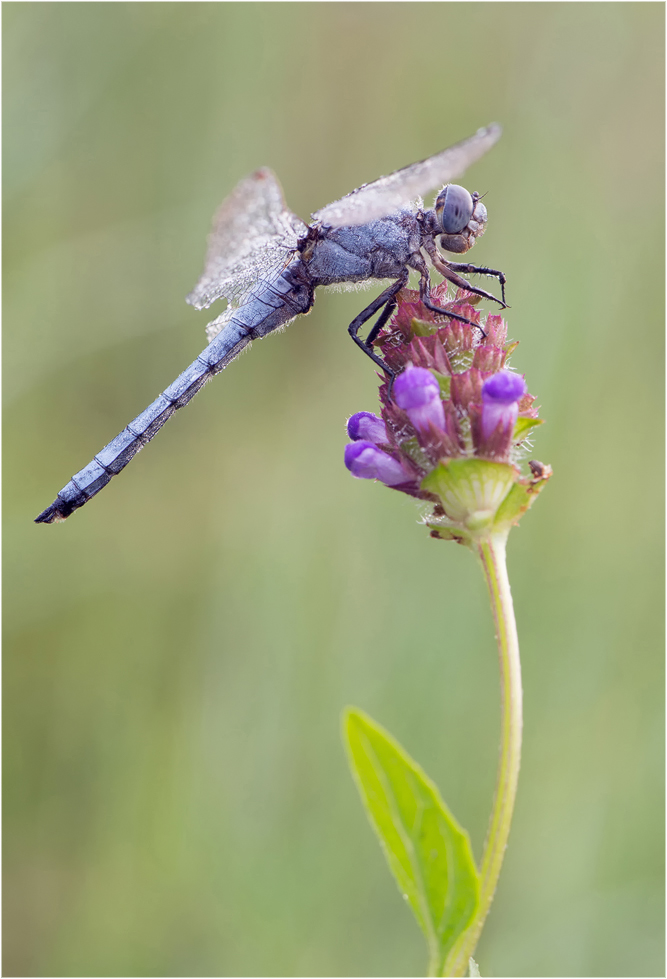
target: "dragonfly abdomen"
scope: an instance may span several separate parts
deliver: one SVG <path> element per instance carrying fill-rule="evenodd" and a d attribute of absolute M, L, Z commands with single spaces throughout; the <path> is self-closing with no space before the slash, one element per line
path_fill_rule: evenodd
<path fill-rule="evenodd" d="M 39 515 L 35 522 L 49 523 L 62 521 L 96 494 L 127 465 L 140 449 L 152 439 L 176 410 L 188 403 L 216 371 L 214 365 L 205 363 L 200 355 L 171 385 L 118 435 L 100 451 L 86 467 L 74 475 L 70 481 L 58 494 L 54 503 Z M 234 357 L 251 339 L 245 331 L 239 336 L 235 327 L 231 325 L 208 346 L 220 345 L 217 341 L 233 339 L 228 335 L 234 330 Z M 223 358 L 228 356 L 229 348 L 228 343 Z"/>
<path fill-rule="evenodd" d="M 307 281 L 300 282 L 300 271 L 291 267 L 269 282 L 235 313 L 227 324 L 190 366 L 117 436 L 100 451 L 86 467 L 74 475 L 70 481 L 58 494 L 55 501 L 36 518 L 35 522 L 50 523 L 63 521 L 106 486 L 113 476 L 121 472 L 139 450 L 153 438 L 174 412 L 188 403 L 210 378 L 221 371 L 255 338 L 261 337 L 285 324 L 299 313 L 307 311 L 312 304 L 312 289 Z"/>

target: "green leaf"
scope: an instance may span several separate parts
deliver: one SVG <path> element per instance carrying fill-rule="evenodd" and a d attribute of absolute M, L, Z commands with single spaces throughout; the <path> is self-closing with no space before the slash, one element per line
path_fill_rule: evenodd
<path fill-rule="evenodd" d="M 429 975 L 441 975 L 447 954 L 458 937 L 472 921 L 479 902 L 479 877 L 475 865 L 468 835 L 458 824 L 440 797 L 437 787 L 391 736 L 363 712 L 348 707 L 343 719 L 344 735 L 351 769 L 372 826 L 376 833 L 400 890 L 409 903 L 426 938 L 430 957 Z"/>
<path fill-rule="evenodd" d="M 469 962 L 469 966 L 468 973 L 469 977 L 473 977 L 473 979 L 480 979 L 480 974 L 478 965 L 472 957 L 470 957 Z"/>

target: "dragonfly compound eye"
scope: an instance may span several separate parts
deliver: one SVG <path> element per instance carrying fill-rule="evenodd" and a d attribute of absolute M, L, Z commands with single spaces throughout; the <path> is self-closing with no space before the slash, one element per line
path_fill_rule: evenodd
<path fill-rule="evenodd" d="M 435 209 L 438 220 L 445 234 L 452 235 L 458 234 L 466 228 L 473 215 L 473 201 L 469 192 L 463 187 L 456 185 L 447 185 L 439 195 L 436 201 Z"/>

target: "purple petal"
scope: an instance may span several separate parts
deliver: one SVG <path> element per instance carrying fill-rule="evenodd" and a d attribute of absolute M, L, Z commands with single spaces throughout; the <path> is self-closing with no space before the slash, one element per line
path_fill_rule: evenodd
<path fill-rule="evenodd" d="M 389 486 L 395 486 L 409 481 L 410 477 L 393 457 L 379 449 L 370 441 L 359 440 L 345 446 L 345 465 L 356 478 L 377 479 Z"/>
<path fill-rule="evenodd" d="M 418 407 L 440 398 L 440 389 L 437 381 L 429 370 L 408 364 L 406 368 L 395 380 L 393 391 L 395 401 L 402 409 L 407 410 L 414 407 Z"/>
<path fill-rule="evenodd" d="M 510 403 L 506 403 L 490 401 L 485 400 L 482 407 L 482 435 L 484 439 L 488 439 L 496 430 L 500 424 L 505 432 L 511 435 L 518 416 L 518 405 L 515 400 Z"/>
<path fill-rule="evenodd" d="M 522 376 L 507 370 L 502 370 L 488 378 L 485 382 L 482 389 L 483 404 L 494 403 L 509 405 L 520 400 L 527 391 L 526 382 Z"/>
<path fill-rule="evenodd" d="M 386 427 L 384 421 L 375 414 L 368 412 L 358 412 L 349 419 L 347 425 L 347 430 L 349 437 L 354 441 L 361 440 L 365 440 L 375 443 L 387 443 L 387 437 Z"/>
<path fill-rule="evenodd" d="M 428 433 L 430 423 L 441 429 L 445 428 L 444 408 L 441 400 L 439 384 L 431 372 L 427 369 L 415 367 L 409 364 L 406 368 L 396 379 L 394 386 L 394 398 L 399 407 L 405 410 L 410 420 L 417 430 Z"/>

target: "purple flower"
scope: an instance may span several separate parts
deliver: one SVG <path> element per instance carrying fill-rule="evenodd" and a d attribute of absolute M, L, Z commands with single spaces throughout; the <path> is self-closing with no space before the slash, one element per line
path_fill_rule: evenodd
<path fill-rule="evenodd" d="M 527 391 L 526 383 L 523 377 L 508 370 L 502 370 L 490 377 L 484 384 L 482 390 L 482 434 L 485 439 L 490 437 L 499 426 L 504 430 L 511 432 L 518 416 L 518 402 Z"/>
<path fill-rule="evenodd" d="M 499 541 L 533 501 L 552 472 L 550 468 L 534 461 L 530 463 L 531 475 L 522 476 L 519 466 L 524 457 L 527 433 L 541 423 L 522 375 L 501 367 L 516 345 L 507 343 L 507 326 L 498 314 L 480 320 L 484 330 L 482 338 L 474 325 L 479 315 L 468 301 L 472 296 L 460 289 L 453 300 L 447 295 L 447 282 L 435 288 L 438 301 L 452 316 L 435 314 L 423 305 L 418 292 L 404 289 L 397 298 L 397 310 L 376 341 L 389 370 L 394 373 L 393 384 L 382 378 L 379 413 L 359 412 L 347 420 L 350 442 L 345 451 L 345 464 L 355 477 L 380 481 L 394 490 L 433 504 L 433 512 L 425 521 L 433 537 L 465 543 L 474 549 L 497 535 Z M 472 325 L 454 317 L 473 319 Z"/>
<path fill-rule="evenodd" d="M 394 398 L 399 407 L 404 409 L 417 431 L 428 433 L 430 424 L 445 430 L 445 416 L 438 382 L 429 370 L 408 364 L 405 369 L 396 379 L 393 389 Z"/>
<path fill-rule="evenodd" d="M 355 414 L 347 421 L 347 430 L 349 438 L 354 441 L 365 440 L 376 444 L 388 442 L 386 428 L 384 421 L 376 415 L 370 412 L 366 412 L 362 411 Z"/>
<path fill-rule="evenodd" d="M 405 471 L 400 463 L 387 453 L 379 449 L 372 442 L 364 440 L 358 440 L 346 446 L 345 451 L 345 465 L 356 478 L 377 479 L 389 486 L 394 486 L 411 481 L 411 477 Z"/>

